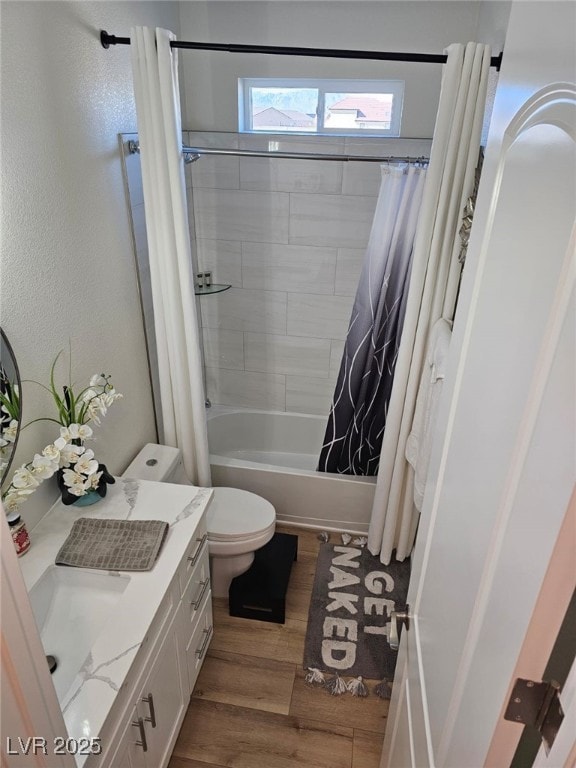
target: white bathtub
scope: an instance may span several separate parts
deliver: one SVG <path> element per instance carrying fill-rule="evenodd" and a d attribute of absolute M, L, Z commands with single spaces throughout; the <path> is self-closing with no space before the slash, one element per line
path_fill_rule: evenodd
<path fill-rule="evenodd" d="M 207 421 L 213 486 L 230 486 L 254 492 L 269 500 L 275 507 L 278 520 L 282 522 L 362 533 L 367 532 L 375 488 L 375 478 L 346 476 L 315 471 L 326 425 L 325 417 L 281 412 L 271 412 L 214 406 L 207 411 Z"/>

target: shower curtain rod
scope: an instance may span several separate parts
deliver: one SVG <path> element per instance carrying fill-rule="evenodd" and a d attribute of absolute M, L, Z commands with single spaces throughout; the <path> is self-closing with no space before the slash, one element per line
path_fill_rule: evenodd
<path fill-rule="evenodd" d="M 425 156 L 414 157 L 408 156 L 389 156 L 383 157 L 373 156 L 345 155 L 314 153 L 309 153 L 274 151 L 192 147 L 183 145 L 182 150 L 186 164 L 196 161 L 202 155 L 237 156 L 291 159 L 337 161 L 346 162 L 402 162 L 410 164 L 427 163 L 430 159 Z M 128 154 L 136 154 L 140 152 L 139 141 L 129 140 L 127 144 Z"/>
<path fill-rule="evenodd" d="M 442 54 L 433 54 L 371 51 L 336 49 L 332 49 L 236 44 L 192 42 L 176 40 L 169 44 L 173 48 L 219 51 L 234 53 L 253 53 L 277 55 L 300 56 L 353 59 L 400 61 L 422 63 L 445 63 L 448 55 Z M 100 39 L 102 45 L 106 50 L 112 45 L 130 45 L 130 37 L 118 37 L 101 30 Z M 502 52 L 500 54 L 491 58 L 490 66 L 500 70 L 502 59 Z"/>

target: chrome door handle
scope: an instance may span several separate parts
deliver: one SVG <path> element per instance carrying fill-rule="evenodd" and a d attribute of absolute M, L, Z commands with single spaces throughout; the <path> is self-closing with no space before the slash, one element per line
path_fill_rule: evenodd
<path fill-rule="evenodd" d="M 392 611 L 390 615 L 390 630 L 388 640 L 390 648 L 394 650 L 398 650 L 399 644 L 398 623 L 403 623 L 407 631 L 409 630 L 410 622 L 409 606 L 407 606 L 403 612 Z"/>
<path fill-rule="evenodd" d="M 145 729 L 143 720 L 140 716 L 136 721 L 132 721 L 132 726 L 137 727 L 140 733 L 140 741 L 135 741 L 136 745 L 141 746 L 144 752 L 148 751 Z"/>
<path fill-rule="evenodd" d="M 203 656 L 207 648 L 208 644 L 213 632 L 213 628 L 211 625 L 209 628 L 202 630 L 205 635 L 204 640 L 200 648 L 196 649 L 196 654 L 200 660 Z"/>
<path fill-rule="evenodd" d="M 201 586 L 200 592 L 196 600 L 190 602 L 193 610 L 197 610 L 201 603 L 205 593 L 210 583 L 210 579 L 206 578 L 203 582 L 200 582 Z"/>
<path fill-rule="evenodd" d="M 204 544 L 207 538 L 206 532 L 201 538 L 197 538 L 198 545 L 194 553 L 187 558 L 190 564 L 189 567 L 193 567 L 197 561 Z"/>
<path fill-rule="evenodd" d="M 152 728 L 156 728 L 156 724 L 155 711 L 153 697 L 152 693 L 148 693 L 148 696 L 141 698 L 142 702 L 147 703 L 149 707 L 149 717 L 144 718 L 145 721 L 151 723 Z"/>

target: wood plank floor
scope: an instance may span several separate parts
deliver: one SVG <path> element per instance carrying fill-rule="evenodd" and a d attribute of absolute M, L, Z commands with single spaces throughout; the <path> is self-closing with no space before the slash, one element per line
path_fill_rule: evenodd
<path fill-rule="evenodd" d="M 277 526 L 277 531 L 298 534 L 298 560 L 293 565 L 287 597 L 286 623 L 282 625 L 230 617 L 225 600 L 214 600 L 214 633 L 212 642 L 201 671 L 168 768 L 314 768 L 378 768 L 389 702 L 380 699 L 372 693 L 365 700 L 351 695 L 332 696 L 323 689 L 305 684 L 302 662 L 308 610 L 319 547 L 316 531 Z"/>

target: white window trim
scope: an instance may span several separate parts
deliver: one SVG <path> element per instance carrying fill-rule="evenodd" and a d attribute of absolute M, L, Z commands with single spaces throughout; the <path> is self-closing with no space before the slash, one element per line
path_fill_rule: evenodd
<path fill-rule="evenodd" d="M 404 92 L 404 80 L 373 80 L 304 78 L 238 78 L 238 118 L 239 132 L 254 134 L 270 133 L 285 135 L 327 136 L 332 135 L 347 136 L 400 137 L 400 132 Z M 256 87 L 265 88 L 314 88 L 319 90 L 318 111 L 323 120 L 325 94 L 337 92 L 354 93 L 392 93 L 394 97 L 390 128 L 386 130 L 380 129 L 362 129 L 346 131 L 340 128 L 330 129 L 323 126 L 319 131 L 289 131 L 275 130 L 259 131 L 251 128 L 252 108 L 251 89 Z"/>

